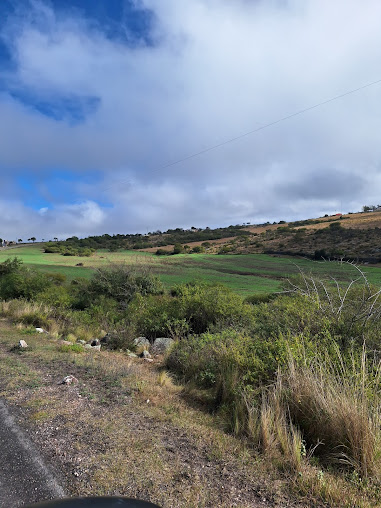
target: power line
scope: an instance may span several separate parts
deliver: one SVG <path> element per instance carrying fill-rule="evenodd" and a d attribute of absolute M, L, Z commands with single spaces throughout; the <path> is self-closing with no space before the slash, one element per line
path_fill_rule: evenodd
<path fill-rule="evenodd" d="M 381 79 L 377 80 L 356 88 L 345 92 L 318 103 L 315 104 L 288 115 L 236 136 L 214 145 L 212 145 L 204 149 L 164 165 L 151 170 L 150 172 L 160 171 L 194 158 L 246 137 L 266 129 L 270 127 L 320 107 L 327 104 L 375 85 L 381 83 Z M 122 180 L 105 188 L 104 191 L 117 185 L 120 185 L 126 183 L 131 183 L 131 180 Z"/>

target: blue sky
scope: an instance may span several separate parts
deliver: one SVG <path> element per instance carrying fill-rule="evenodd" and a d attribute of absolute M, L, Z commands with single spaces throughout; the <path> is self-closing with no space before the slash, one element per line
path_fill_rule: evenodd
<path fill-rule="evenodd" d="M 381 86 L 374 86 L 299 117 L 177 165 L 166 167 L 171 162 L 351 89 L 381 78 L 377 73 L 381 57 L 381 35 L 378 24 L 381 14 L 381 4 L 376 0 L 355 1 L 275 0 L 75 0 L 0 0 L 0 181 L 3 192 L 0 196 L 0 237 L 36 236 L 41 237 L 133 232 L 181 226 L 211 226 L 303 218 L 320 214 L 360 209 L 363 204 L 379 202 L 381 179 L 380 168 Z"/>

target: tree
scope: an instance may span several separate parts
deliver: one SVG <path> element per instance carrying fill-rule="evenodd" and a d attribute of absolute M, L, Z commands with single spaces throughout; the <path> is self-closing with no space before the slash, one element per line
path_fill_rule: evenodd
<path fill-rule="evenodd" d="M 54 241 L 58 241 L 58 238 L 56 237 L 54 237 Z"/>
<path fill-rule="evenodd" d="M 173 254 L 179 254 L 183 252 L 184 250 L 183 246 L 179 243 L 176 243 L 174 246 L 173 250 Z"/>
<path fill-rule="evenodd" d="M 18 240 L 18 243 L 22 243 L 23 241 L 20 237 Z"/>
<path fill-rule="evenodd" d="M 37 240 L 36 239 L 35 237 L 31 237 L 30 240 L 34 242 L 33 243 Z"/>

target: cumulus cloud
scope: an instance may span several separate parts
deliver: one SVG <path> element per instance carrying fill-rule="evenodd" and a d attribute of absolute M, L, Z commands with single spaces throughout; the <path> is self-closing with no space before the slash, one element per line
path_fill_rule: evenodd
<path fill-rule="evenodd" d="M 150 27 L 152 44 L 130 44 L 117 38 L 111 39 L 100 24 L 94 24 L 77 12 L 55 10 L 50 2 L 32 1 L 28 11 L 10 17 L 1 28 L 1 37 L 13 55 L 14 67 L 3 76 L 4 86 L 0 96 L 0 166 L 2 183 L 11 187 L 15 205 L 13 218 L 3 219 L 10 232 L 30 211 L 21 204 L 12 182 L 16 173 L 27 170 L 39 176 L 58 166 L 76 173 L 79 180 L 74 204 L 68 192 L 66 204 L 52 202 L 45 213 L 34 213 L 34 229 L 44 237 L 54 230 L 60 235 L 137 231 L 175 226 L 212 225 L 298 218 L 333 212 L 343 206 L 345 211 L 359 209 L 364 203 L 376 201 L 381 188 L 380 169 L 381 85 L 371 87 L 177 165 L 168 164 L 338 94 L 380 78 L 376 73 L 381 59 L 380 4 L 377 0 L 298 1 L 196 0 L 181 2 L 174 0 L 143 0 L 138 4 L 154 13 L 155 23 Z M 103 176 L 95 183 L 83 182 L 95 169 Z"/>

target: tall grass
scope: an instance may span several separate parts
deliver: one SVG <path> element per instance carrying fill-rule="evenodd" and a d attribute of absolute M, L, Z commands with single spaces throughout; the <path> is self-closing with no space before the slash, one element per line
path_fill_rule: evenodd
<path fill-rule="evenodd" d="M 82 316 L 80 312 L 74 313 L 66 309 L 59 309 L 42 302 L 35 302 L 22 299 L 16 299 L 7 301 L 0 301 L 0 316 L 8 318 L 15 323 L 26 326 L 40 327 L 49 332 L 50 336 L 56 337 L 65 336 L 71 334 L 79 339 L 89 340 L 100 334 L 101 326 L 95 321 L 90 324 L 84 320 L 82 320 Z"/>
<path fill-rule="evenodd" d="M 364 351 L 359 362 L 353 357 L 351 362 L 345 362 L 338 351 L 336 359 L 327 356 L 297 366 L 291 356 L 287 368 L 282 372 L 278 372 L 276 383 L 264 393 L 261 406 L 242 395 L 246 402 L 246 432 L 262 449 L 266 454 L 282 456 L 293 468 L 299 469 L 303 455 L 317 455 L 324 464 L 335 464 L 345 468 L 350 468 L 364 478 L 368 477 L 379 478 L 380 474 L 381 442 L 381 414 L 380 367 L 367 359 Z"/>

